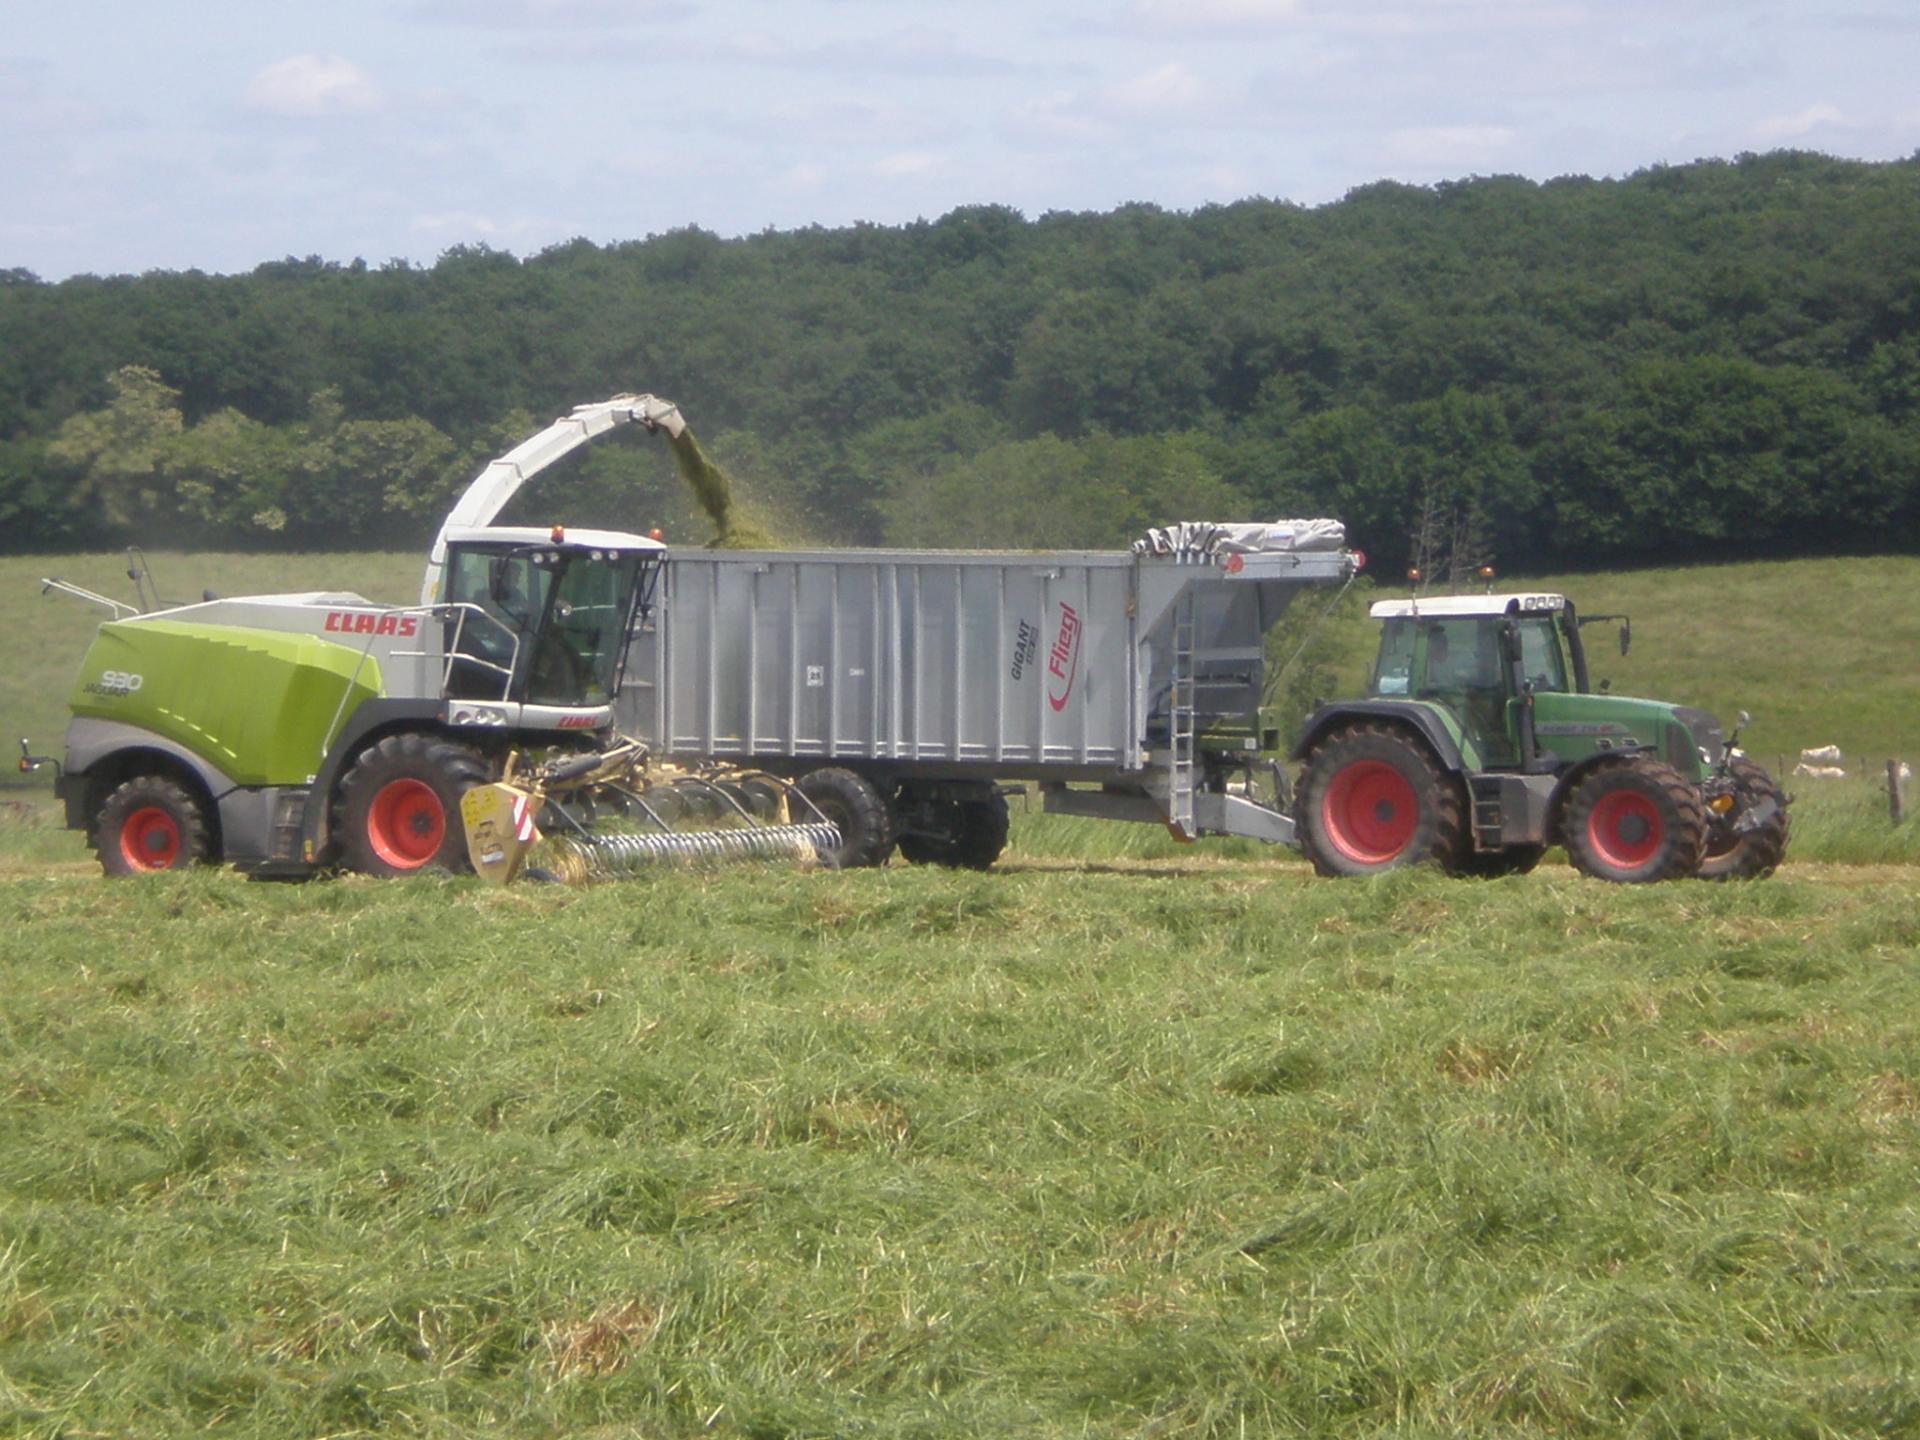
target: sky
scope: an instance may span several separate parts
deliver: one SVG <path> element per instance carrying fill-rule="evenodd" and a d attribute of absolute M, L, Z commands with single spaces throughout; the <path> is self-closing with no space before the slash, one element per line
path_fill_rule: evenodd
<path fill-rule="evenodd" d="M 977 0 L 959 6 L 880 0 L 313 0 L 298 6 L 263 0 L 7 0 L 0 32 L 0 269 L 25 268 L 46 279 L 164 269 L 234 272 L 288 256 L 428 263 L 453 245 L 483 244 L 524 256 L 580 236 L 604 244 L 695 225 L 722 235 L 935 218 L 963 204 L 1004 203 L 1032 216 L 1147 201 L 1175 211 L 1259 196 L 1318 206 L 1381 178 L 1419 184 L 1486 174 L 1619 176 L 1654 165 L 1787 147 L 1880 161 L 1920 150 L 1920 0 Z"/>

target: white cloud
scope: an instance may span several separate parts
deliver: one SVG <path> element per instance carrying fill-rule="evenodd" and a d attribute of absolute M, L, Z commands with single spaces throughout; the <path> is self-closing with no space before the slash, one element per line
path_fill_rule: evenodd
<path fill-rule="evenodd" d="M 1811 106 L 1795 114 L 1770 117 L 1754 127 L 1754 135 L 1759 142 L 1770 144 L 1803 137 L 1818 128 L 1829 126 L 1846 126 L 1846 116 L 1832 104 L 1822 102 Z"/>
<path fill-rule="evenodd" d="M 1387 151 L 1397 163 L 1464 172 L 1494 164 L 1511 150 L 1519 134 L 1507 127 L 1477 125 L 1404 128 L 1391 132 L 1387 138 Z"/>
<path fill-rule="evenodd" d="M 420 0 L 411 7 L 412 18 L 425 23 L 455 25 L 474 28 L 560 30 L 595 32 L 685 18 L 694 13 L 694 7 L 676 0 Z"/>
<path fill-rule="evenodd" d="M 1070 144 L 1103 143 L 1114 138 L 1111 126 L 1089 113 L 1080 97 L 1069 92 L 1061 92 L 1020 103 L 1005 113 L 1003 124 L 1008 133 L 1023 140 L 1043 144 Z"/>
<path fill-rule="evenodd" d="M 830 173 L 825 166 L 811 162 L 801 162 L 790 166 L 773 181 L 774 187 L 784 193 L 795 194 L 817 191 L 830 179 Z"/>
<path fill-rule="evenodd" d="M 1132 111 L 1153 111 L 1191 108 L 1207 98 L 1207 87 L 1190 67 L 1180 62 L 1170 62 L 1153 70 L 1133 76 L 1109 88 L 1105 93 L 1107 101 L 1116 107 Z"/>
<path fill-rule="evenodd" d="M 924 152 L 903 152 L 886 156 L 875 162 L 871 168 L 873 174 L 882 179 L 900 179 L 915 178 L 934 173 L 942 165 L 938 156 Z"/>
<path fill-rule="evenodd" d="M 301 54 L 274 63 L 255 73 L 245 92 L 246 105 L 258 111 L 294 117 L 307 117 L 345 113 L 363 113 L 380 107 L 381 94 L 365 71 L 338 55 Z"/>
<path fill-rule="evenodd" d="M 1300 10 L 1300 0 L 1135 0 L 1134 13 L 1137 19 L 1148 24 L 1185 29 L 1262 27 L 1291 20 Z"/>
<path fill-rule="evenodd" d="M 451 234 L 488 236 L 499 234 L 501 227 L 488 216 L 466 212 L 449 212 L 445 213 L 417 215 L 410 221 L 409 228 L 413 233 L 430 236 Z"/>

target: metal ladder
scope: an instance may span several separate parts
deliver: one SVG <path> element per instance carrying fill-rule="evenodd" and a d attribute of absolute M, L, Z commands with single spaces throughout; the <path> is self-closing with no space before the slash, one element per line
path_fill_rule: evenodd
<path fill-rule="evenodd" d="M 1169 711 L 1171 760 L 1167 815 L 1169 824 L 1187 839 L 1195 838 L 1195 701 L 1196 697 L 1194 601 L 1190 593 L 1177 602 L 1173 618 Z"/>

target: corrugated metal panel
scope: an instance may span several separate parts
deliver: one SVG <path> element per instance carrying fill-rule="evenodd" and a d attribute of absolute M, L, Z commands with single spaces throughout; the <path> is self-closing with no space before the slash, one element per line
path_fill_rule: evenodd
<path fill-rule="evenodd" d="M 745 759 L 805 758 L 983 765 L 1030 771 L 1052 767 L 1136 769 L 1165 702 L 1168 618 L 1175 596 L 1192 592 L 1196 601 L 1198 691 L 1203 712 L 1248 713 L 1259 702 L 1262 632 L 1300 586 L 1343 579 L 1345 560 L 1335 554 L 1246 564 L 1245 570 L 1114 553 L 988 554 L 965 552 L 695 552 L 670 555 L 653 624 L 636 636 L 628 675 L 647 678 L 622 694 L 620 725 L 673 755 Z"/>

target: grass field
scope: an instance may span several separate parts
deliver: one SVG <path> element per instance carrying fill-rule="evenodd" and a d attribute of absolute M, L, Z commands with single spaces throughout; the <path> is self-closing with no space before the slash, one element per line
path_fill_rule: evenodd
<path fill-rule="evenodd" d="M 1850 1436 L 1920 1434 L 1920 821 L 1893 829 L 1872 779 L 1799 784 L 1789 865 L 1761 884 L 1606 887 L 1552 863 L 1531 876 L 1477 883 L 1420 872 L 1338 884 L 1252 844 L 1177 846 L 1157 829 L 1016 814 L 1013 851 L 995 872 L 678 872 L 584 890 L 446 880 L 258 884 L 215 871 L 110 885 L 40 795 L 11 790 L 0 806 L 0 1435 L 1189 1436 Z M 1833 564 L 1579 581 L 1584 608 L 1634 611 L 1636 665 L 1686 643 L 1687 615 L 1719 595 L 1726 642 L 1678 661 L 1710 689 L 1759 681 L 1806 732 L 1774 740 L 1913 754 L 1916 562 L 1873 562 L 1854 596 Z M 116 593 L 113 562 L 0 562 L 9 728 L 52 739 L 91 614 L 32 594 L 32 574 L 55 572 Z M 154 562 L 173 590 L 333 587 L 408 599 L 418 559 L 396 556 Z M 1763 712 L 1763 700 L 1680 689 L 1608 663 L 1615 685 Z M 1851 656 L 1837 684 L 1823 645 Z"/>

